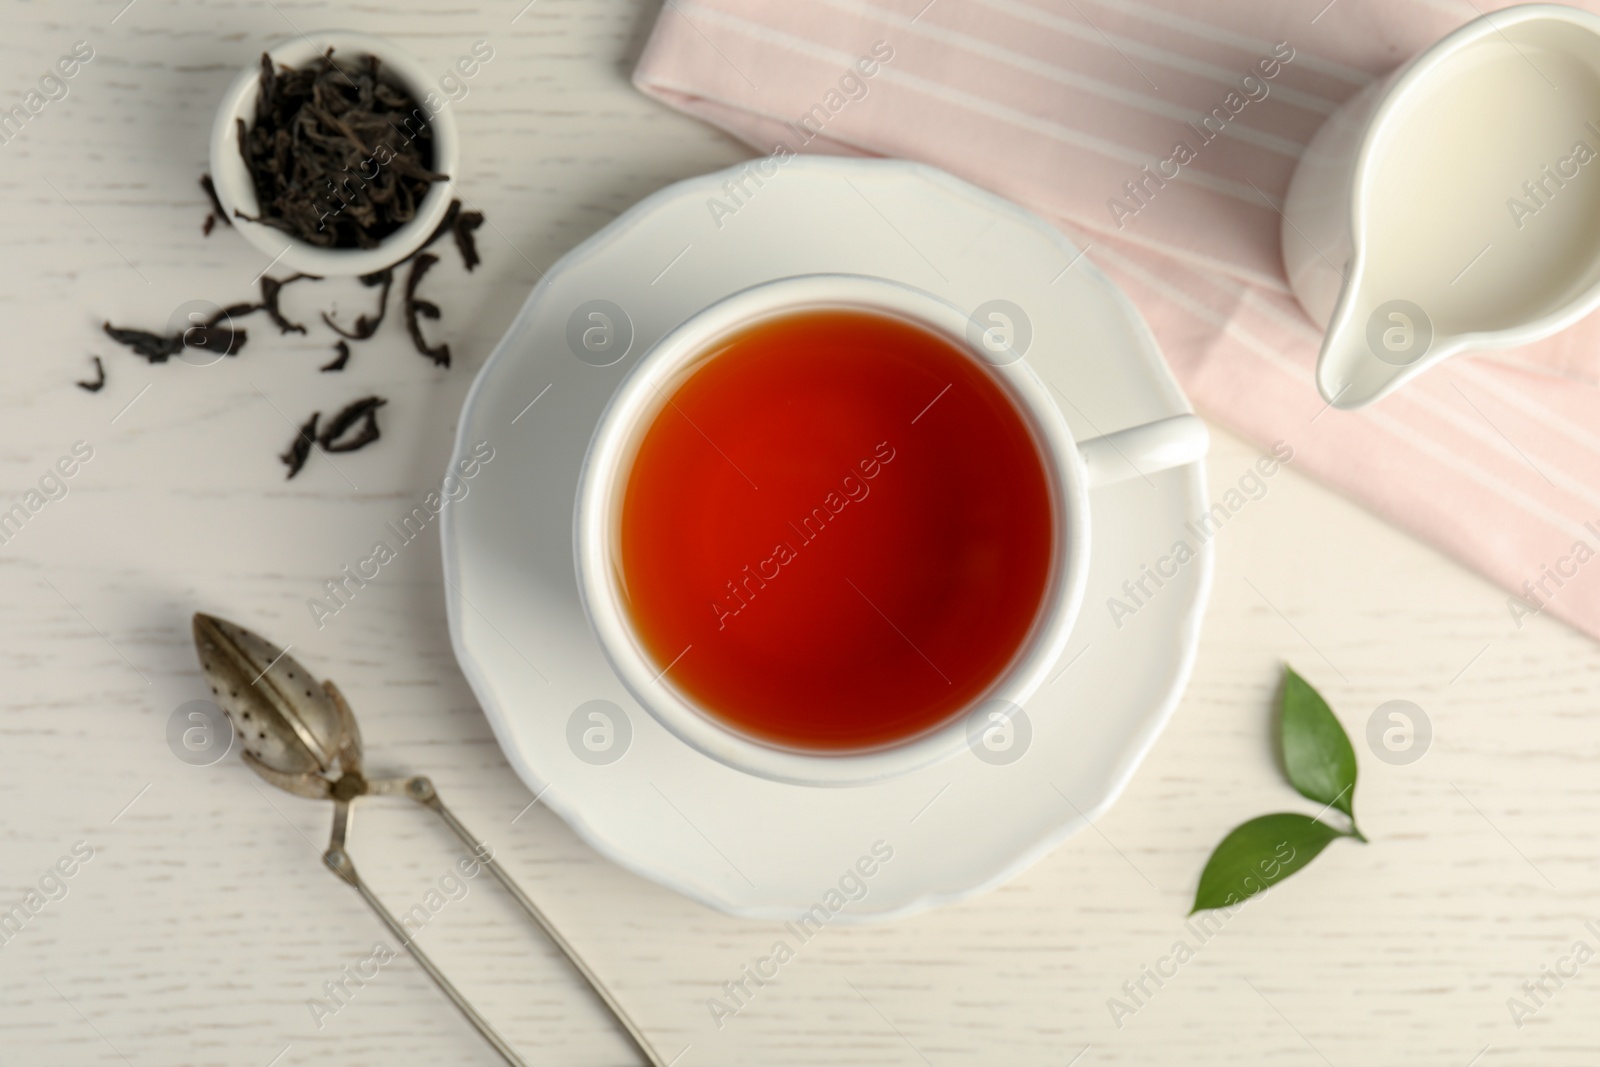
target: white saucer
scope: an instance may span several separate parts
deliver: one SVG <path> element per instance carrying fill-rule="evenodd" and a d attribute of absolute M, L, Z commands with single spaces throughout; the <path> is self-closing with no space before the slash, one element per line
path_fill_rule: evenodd
<path fill-rule="evenodd" d="M 844 923 L 902 915 L 986 891 L 1022 870 L 1110 806 L 1170 716 L 1190 672 L 1212 573 L 1211 549 L 1183 527 L 1206 509 L 1204 471 L 1199 464 L 1095 490 L 1088 594 L 1058 674 L 1025 709 L 1032 737 L 1016 761 L 996 766 L 971 754 L 882 784 L 836 790 L 783 785 L 730 770 L 677 740 L 636 704 L 610 670 L 581 610 L 574 571 L 572 520 L 578 470 L 603 405 L 635 358 L 694 312 L 740 288 L 796 273 L 851 272 L 903 281 L 970 309 L 1001 299 L 1025 309 L 1034 334 L 1026 357 L 1057 391 L 1074 434 L 1082 439 L 1191 410 L 1129 300 L 1053 228 L 1016 206 L 929 167 L 898 162 L 799 156 L 743 179 L 738 203 L 725 184 L 759 172 L 754 163 L 679 183 L 646 199 L 562 259 L 538 285 L 478 377 L 464 407 L 452 465 L 487 441 L 495 456 L 471 481 L 469 495 L 444 511 L 441 534 L 450 630 L 457 657 L 511 763 L 529 787 L 595 849 L 625 867 L 717 909 L 752 918 L 791 919 L 819 904 L 826 922 Z M 603 321 L 586 318 L 595 301 L 610 301 L 632 322 L 627 354 L 606 367 L 578 358 L 567 339 L 574 314 L 596 344 L 606 341 Z M 1118 624 L 1106 604 L 1156 563 L 1181 537 L 1198 552 Z M 608 751 L 590 755 L 581 734 L 597 699 L 623 709 Z M 618 318 L 611 357 L 628 327 Z"/>

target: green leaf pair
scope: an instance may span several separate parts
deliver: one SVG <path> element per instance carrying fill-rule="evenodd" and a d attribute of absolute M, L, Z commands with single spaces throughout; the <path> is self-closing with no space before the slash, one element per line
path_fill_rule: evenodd
<path fill-rule="evenodd" d="M 1305 797 L 1341 812 L 1349 819 L 1349 830 L 1339 829 L 1314 817 L 1296 813 L 1276 813 L 1252 819 L 1235 828 L 1215 848 L 1202 872 L 1191 913 L 1236 905 L 1307 866 L 1331 841 L 1344 836 L 1367 841 L 1356 825 L 1352 800 L 1357 779 L 1357 763 L 1349 738 L 1321 694 L 1286 665 L 1279 710 L 1280 746 L 1284 769 L 1291 785 Z"/>

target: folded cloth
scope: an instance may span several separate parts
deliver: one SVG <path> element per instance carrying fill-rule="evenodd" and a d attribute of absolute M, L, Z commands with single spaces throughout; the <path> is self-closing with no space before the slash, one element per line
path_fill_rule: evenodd
<path fill-rule="evenodd" d="M 1466 20 L 1457 5 L 1436 0 L 903 0 L 667 0 L 633 77 L 640 90 L 721 127 L 758 148 L 900 157 L 931 163 L 1028 206 L 1062 227 L 1136 301 L 1197 409 L 1260 446 L 1284 440 L 1295 448 L 1295 465 L 1506 587 L 1507 627 L 1545 610 L 1600 639 L 1600 565 L 1586 567 L 1600 544 L 1600 315 L 1536 345 L 1489 356 L 1451 359 L 1374 406 L 1348 413 L 1327 408 L 1312 379 L 1321 335 L 1289 291 L 1279 250 L 1279 209 L 1298 157 L 1321 123 L 1341 102 Z"/>

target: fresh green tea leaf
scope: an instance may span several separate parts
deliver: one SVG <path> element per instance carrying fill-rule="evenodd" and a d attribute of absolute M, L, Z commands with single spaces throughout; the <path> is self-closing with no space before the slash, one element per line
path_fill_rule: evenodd
<path fill-rule="evenodd" d="M 1190 915 L 1199 911 L 1236 905 L 1301 869 L 1320 853 L 1331 841 L 1347 834 L 1309 816 L 1293 813 L 1275 813 L 1249 820 L 1232 830 L 1213 851 L 1200 878 Z"/>
<path fill-rule="evenodd" d="M 1282 692 L 1280 721 L 1282 756 L 1290 783 L 1305 797 L 1344 812 L 1354 823 L 1353 798 L 1357 777 L 1356 758 L 1348 736 L 1321 695 L 1292 669 L 1286 666 Z"/>

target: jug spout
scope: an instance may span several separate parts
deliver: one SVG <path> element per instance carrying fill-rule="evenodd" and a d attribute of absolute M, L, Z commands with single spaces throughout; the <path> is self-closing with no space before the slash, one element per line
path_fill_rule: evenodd
<path fill-rule="evenodd" d="M 1316 372 L 1318 389 L 1326 402 L 1340 409 L 1354 409 L 1378 400 L 1448 354 L 1453 346 L 1437 335 L 1427 311 L 1413 301 L 1394 299 L 1378 302 L 1362 299 L 1362 293 L 1345 291 L 1333 315 L 1323 341 Z"/>
<path fill-rule="evenodd" d="M 1289 285 L 1314 323 L 1326 328 L 1316 375 L 1319 392 L 1331 405 L 1352 409 L 1376 401 L 1452 355 L 1531 344 L 1600 309 L 1600 114 L 1600 15 L 1563 4 L 1524 3 L 1482 16 L 1446 37 L 1383 80 L 1370 84 L 1331 115 L 1302 154 L 1286 194 L 1280 238 Z"/>

